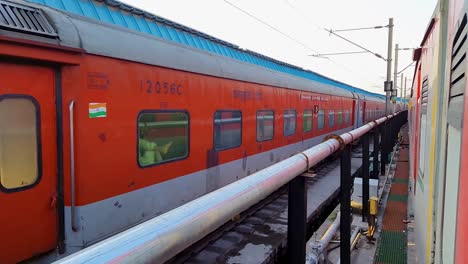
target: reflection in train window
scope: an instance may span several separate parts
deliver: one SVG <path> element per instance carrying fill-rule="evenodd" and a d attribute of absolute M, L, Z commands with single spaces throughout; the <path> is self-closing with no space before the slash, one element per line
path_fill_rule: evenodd
<path fill-rule="evenodd" d="M 303 132 L 307 132 L 312 131 L 312 126 L 313 110 L 309 109 L 305 110 L 304 109 L 303 118 Z"/>
<path fill-rule="evenodd" d="M 187 158 L 189 153 L 189 116 L 187 112 L 181 111 L 142 111 L 138 117 L 138 162 L 141 167 L 149 166 L 167 162 Z"/>
<path fill-rule="evenodd" d="M 284 135 L 287 136 L 295 134 L 296 130 L 296 110 L 285 110 L 284 113 Z"/>
<path fill-rule="evenodd" d="M 217 111 L 214 116 L 214 144 L 215 150 L 223 150 L 237 147 L 242 144 L 242 115 L 241 111 Z"/>
<path fill-rule="evenodd" d="M 328 124 L 330 128 L 334 126 L 334 110 L 329 110 L 328 115 Z"/>
<path fill-rule="evenodd" d="M 341 126 L 343 121 L 343 114 L 342 110 L 338 110 L 337 115 L 337 120 L 338 126 Z"/>
<path fill-rule="evenodd" d="M 39 179 L 39 164 L 40 160 L 39 137 L 39 110 L 36 102 L 28 98 L 15 96 L 11 97 L 0 98 L 0 187 L 6 191 L 12 191 L 34 185 Z"/>
<path fill-rule="evenodd" d="M 324 117 L 325 113 L 324 115 L 324 110 L 320 110 L 318 111 L 317 120 L 318 118 L 317 125 L 318 129 L 323 129 L 324 127 Z"/>
<path fill-rule="evenodd" d="M 345 124 L 348 124 L 349 123 L 350 115 L 350 111 L 349 110 L 345 110 Z"/>
<path fill-rule="evenodd" d="M 273 139 L 274 133 L 274 112 L 271 110 L 259 110 L 257 113 L 257 141 L 265 141 Z"/>

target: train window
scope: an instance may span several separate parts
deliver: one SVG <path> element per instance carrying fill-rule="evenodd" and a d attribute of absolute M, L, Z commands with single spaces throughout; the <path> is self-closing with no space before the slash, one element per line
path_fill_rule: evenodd
<path fill-rule="evenodd" d="M 343 114 L 342 110 L 338 110 L 337 120 L 338 126 L 341 126 L 343 121 Z"/>
<path fill-rule="evenodd" d="M 188 157 L 189 151 L 189 116 L 187 112 L 183 111 L 144 111 L 139 114 L 138 119 L 138 162 L 141 167 L 145 167 L 159 164 L 182 159 Z"/>
<path fill-rule="evenodd" d="M 306 109 L 308 110 L 304 110 L 303 117 L 303 132 L 307 132 L 312 131 L 313 115 L 313 110 L 311 109 Z"/>
<path fill-rule="evenodd" d="M 334 126 L 334 110 L 329 110 L 328 115 L 328 124 L 330 128 Z"/>
<path fill-rule="evenodd" d="M 273 139 L 274 133 L 274 111 L 270 110 L 261 110 L 257 112 L 257 141 L 264 141 Z"/>
<path fill-rule="evenodd" d="M 39 126 L 40 118 L 38 103 L 28 97 L 16 96 L 6 96 L 0 99 L 0 189 L 8 192 L 21 190 L 35 185 L 40 180 L 40 146 L 39 142 L 40 138 Z"/>
<path fill-rule="evenodd" d="M 349 110 L 345 110 L 345 124 L 348 124 L 349 123 L 350 115 L 350 111 Z"/>
<path fill-rule="evenodd" d="M 242 143 L 242 115 L 241 111 L 226 111 L 224 110 L 215 112 L 214 119 L 214 146 L 215 150 L 224 150 L 232 148 L 239 147 Z"/>
<path fill-rule="evenodd" d="M 296 130 L 296 110 L 285 110 L 284 113 L 284 136 L 289 136 L 295 134 Z"/>
<path fill-rule="evenodd" d="M 318 111 L 318 115 L 317 120 L 318 118 L 317 125 L 318 129 L 322 129 L 324 128 L 324 124 L 325 120 L 324 119 L 324 114 L 325 116 L 324 110 L 320 110 Z"/>

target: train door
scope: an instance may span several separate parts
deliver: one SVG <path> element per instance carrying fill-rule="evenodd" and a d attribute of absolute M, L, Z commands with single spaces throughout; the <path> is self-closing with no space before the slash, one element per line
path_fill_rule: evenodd
<path fill-rule="evenodd" d="M 0 213 L 0 263 L 15 263 L 54 249 L 57 244 L 57 215 L 56 204 L 57 172 L 56 139 L 55 74 L 53 69 L 40 66 L 13 64 L 0 62 Z"/>
<path fill-rule="evenodd" d="M 355 122 L 355 118 L 356 104 L 356 100 L 353 100 L 352 109 L 352 113 L 351 111 L 352 115 L 352 123 L 354 126 Z M 355 126 L 354 128 L 356 128 Z"/>
<path fill-rule="evenodd" d="M 362 124 L 363 126 L 366 122 L 367 117 L 366 112 L 367 111 L 366 108 L 366 102 L 363 102 L 362 118 Z"/>
<path fill-rule="evenodd" d="M 362 126 L 363 122 L 363 111 L 364 111 L 363 107 L 363 103 L 365 99 L 366 98 L 362 95 L 357 95 L 358 101 L 357 99 L 356 116 L 356 127 L 358 127 Z"/>

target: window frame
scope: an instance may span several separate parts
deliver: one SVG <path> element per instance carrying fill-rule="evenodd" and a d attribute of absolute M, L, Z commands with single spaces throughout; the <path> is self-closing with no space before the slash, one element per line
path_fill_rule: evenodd
<path fill-rule="evenodd" d="M 292 136 L 297 134 L 297 110 L 295 109 L 284 109 L 283 112 L 283 136 L 287 137 Z M 294 119 L 294 133 L 290 134 L 286 134 L 285 128 L 286 123 L 285 114 L 286 111 L 293 111 L 294 113 L 295 118 Z"/>
<path fill-rule="evenodd" d="M 256 142 L 261 142 L 270 141 L 274 139 L 275 133 L 275 111 L 272 109 L 259 109 L 261 110 L 257 110 L 256 115 Z M 273 133 L 271 138 L 262 140 L 258 140 L 257 136 L 258 134 L 258 113 L 260 112 L 272 112 L 273 114 Z M 242 135 L 242 130 L 241 132 L 241 137 Z"/>
<path fill-rule="evenodd" d="M 335 110 L 333 109 L 329 109 L 328 112 L 328 128 L 334 128 L 335 126 Z M 333 116 L 333 124 L 330 124 L 330 116 Z"/>
<path fill-rule="evenodd" d="M 302 132 L 304 133 L 308 133 L 313 131 L 313 125 L 314 110 L 312 109 L 305 109 L 304 108 L 302 117 L 303 121 L 302 119 L 303 128 Z M 305 115 L 306 111 L 310 111 L 310 121 L 311 123 L 310 130 L 305 130 Z"/>
<path fill-rule="evenodd" d="M 187 110 L 183 109 L 146 109 L 141 111 L 137 114 L 136 125 L 136 155 L 137 163 L 140 169 L 143 169 L 157 166 L 165 164 L 183 160 L 187 159 L 190 155 L 190 119 L 190 114 Z M 141 165 L 139 157 L 139 119 L 142 114 L 147 114 L 150 113 L 152 114 L 157 113 L 183 113 L 187 115 L 188 122 L 187 125 L 187 152 L 186 156 L 178 158 L 151 164 L 147 165 Z"/>
<path fill-rule="evenodd" d="M 319 109 L 317 112 L 317 129 L 320 130 L 325 128 L 325 109 Z M 319 116 L 321 115 L 320 112 L 321 114 L 321 110 L 323 114 L 323 120 L 322 125 L 320 128 Z"/>
<path fill-rule="evenodd" d="M 342 109 L 338 109 L 337 112 L 337 121 L 338 127 L 341 127 L 342 126 L 344 122 L 343 117 L 343 111 Z"/>
<path fill-rule="evenodd" d="M 41 181 L 43 172 L 42 167 L 42 147 L 41 140 L 42 142 L 41 123 L 41 111 L 39 102 L 31 95 L 23 94 L 6 94 L 4 95 L 0 95 L 0 104 L 3 100 L 12 99 L 26 99 L 33 103 L 35 108 L 35 112 L 36 124 L 35 123 L 36 131 L 36 141 L 37 163 L 37 176 L 36 180 L 32 184 L 16 188 L 5 188 L 0 180 L 0 192 L 7 193 L 13 193 L 31 189 L 38 185 Z"/>
<path fill-rule="evenodd" d="M 344 111 L 344 124 L 347 124 L 345 125 L 349 124 L 350 120 L 350 111 L 351 110 L 347 109 L 345 110 Z"/>
<path fill-rule="evenodd" d="M 213 114 L 213 137 L 212 135 L 213 143 L 213 150 L 217 152 L 236 148 L 240 147 L 243 143 L 243 115 L 242 110 L 238 109 L 229 110 L 225 109 L 221 109 L 223 110 L 215 110 L 215 112 Z M 216 148 L 216 144 L 215 135 L 216 131 L 215 130 L 216 125 L 215 122 L 215 116 L 217 112 L 223 113 L 224 112 L 239 112 L 241 120 L 240 121 L 240 141 L 239 145 L 227 147 L 228 148 Z"/>

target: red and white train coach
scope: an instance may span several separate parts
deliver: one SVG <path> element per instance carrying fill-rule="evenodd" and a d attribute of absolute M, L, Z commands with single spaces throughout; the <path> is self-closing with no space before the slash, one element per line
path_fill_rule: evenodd
<path fill-rule="evenodd" d="M 468 263 L 468 249 L 466 241 L 468 237 L 468 211 L 467 207 L 468 163 L 464 162 L 468 154 L 467 140 L 468 136 L 464 128 L 468 126 L 468 116 L 464 114 L 468 108 L 465 91 L 466 87 L 467 21 L 468 1 L 462 0 L 439 1 L 429 24 L 420 48 L 414 53 L 414 58 L 417 62 L 411 95 L 410 110 L 410 135 L 411 139 L 410 168 L 411 183 L 414 205 L 417 260 L 421 263 Z"/>
<path fill-rule="evenodd" d="M 59 254 L 73 252 L 255 172 L 316 144 L 329 134 L 339 134 L 383 115 L 384 101 L 379 97 L 336 81 L 238 48 L 222 41 L 114 1 L 63 1 L 55 8 L 29 2 L 1 0 L 0 6 L 0 263 L 10 263 L 20 261 L 58 249 Z M 144 21 L 148 26 L 169 28 L 204 47 L 210 45 L 227 50 L 232 57 L 182 44 L 164 38 L 113 24 L 119 17 L 140 23 Z M 75 8 L 114 19 L 100 21 L 60 9 Z M 314 80 L 289 74 L 283 70 L 316 76 Z"/>

